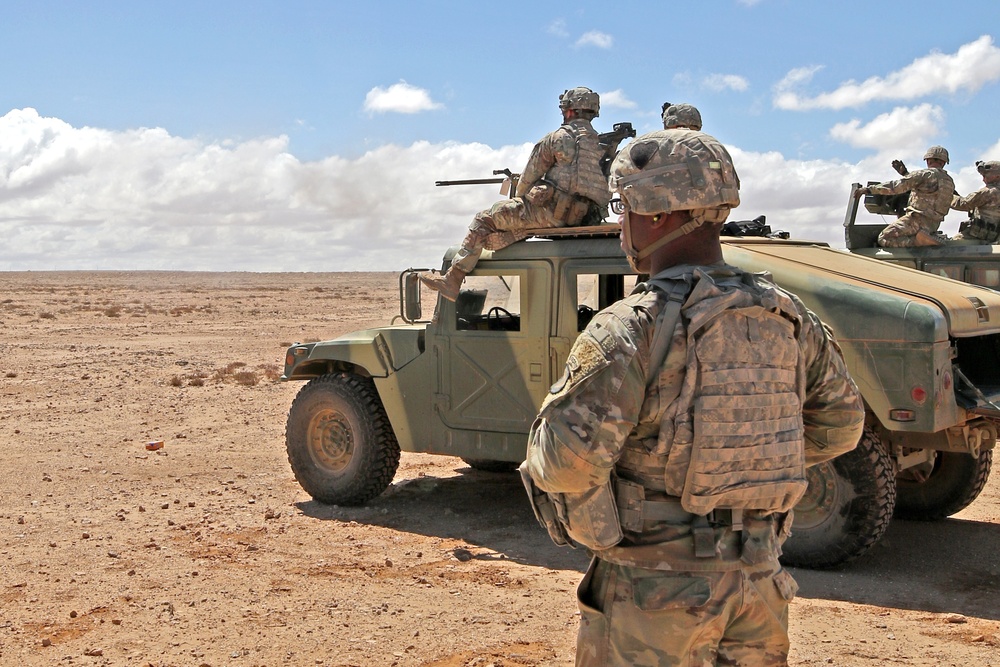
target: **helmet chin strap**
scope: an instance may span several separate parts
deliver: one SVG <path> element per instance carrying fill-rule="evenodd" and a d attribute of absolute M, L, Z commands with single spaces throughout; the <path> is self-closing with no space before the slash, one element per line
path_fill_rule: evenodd
<path fill-rule="evenodd" d="M 703 217 L 692 218 L 692 219 L 677 229 L 652 243 L 645 248 L 637 252 L 636 257 L 637 262 L 645 259 L 658 249 L 676 239 L 693 231 L 702 225 L 705 221 Z"/>

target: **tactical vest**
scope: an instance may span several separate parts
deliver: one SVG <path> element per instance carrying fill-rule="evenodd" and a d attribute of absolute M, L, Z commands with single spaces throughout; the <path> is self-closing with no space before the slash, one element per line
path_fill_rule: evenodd
<path fill-rule="evenodd" d="M 967 236 L 995 243 L 1000 239 L 1000 187 L 992 185 L 988 187 L 989 191 L 989 199 L 992 199 L 992 204 L 976 206 L 970 221 L 970 227 Z"/>
<path fill-rule="evenodd" d="M 646 393 L 660 403 L 658 409 L 647 413 L 658 422 L 638 425 L 617 466 L 621 474 L 648 489 L 679 498 L 684 511 L 702 516 L 718 508 L 782 513 L 791 509 L 807 489 L 802 411 L 805 383 L 804 363 L 797 339 L 801 317 L 793 302 L 784 293 L 746 273 L 718 279 L 696 268 L 690 295 L 682 282 L 654 278 L 646 288 L 666 291 L 674 303 L 684 302 L 683 308 L 675 307 L 673 317 L 668 304 L 657 326 L 650 358 L 650 381 L 659 390 Z M 684 323 L 687 347 L 685 369 L 682 376 L 662 362 L 667 352 L 659 342 L 672 336 L 678 315 Z M 688 298 L 675 298 L 678 291 Z"/>
<path fill-rule="evenodd" d="M 567 164 L 555 163 L 546 174 L 544 178 L 564 194 L 580 196 L 594 202 L 599 206 L 606 207 L 611 197 L 606 178 L 599 167 L 603 154 L 598 141 L 598 135 L 589 121 L 577 119 L 561 126 L 573 136 L 576 144 L 576 150 L 573 160 Z"/>
<path fill-rule="evenodd" d="M 949 211 L 955 187 L 954 182 L 950 175 L 942 169 L 930 168 L 922 171 L 929 172 L 928 176 L 921 180 L 920 185 L 911 190 L 907 207 L 923 214 L 934 218 L 940 222 L 946 216 Z"/>

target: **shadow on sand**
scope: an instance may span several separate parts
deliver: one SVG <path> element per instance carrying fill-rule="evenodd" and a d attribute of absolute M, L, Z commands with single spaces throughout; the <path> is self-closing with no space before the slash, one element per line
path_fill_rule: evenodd
<path fill-rule="evenodd" d="M 954 519 L 934 523 L 894 521 L 885 537 L 868 555 L 842 569 L 826 571 L 791 568 L 800 585 L 800 597 L 826 599 L 895 608 L 968 615 L 988 619 L 1000 619 L 1000 559 L 1000 525 Z M 458 476 L 417 478 L 397 481 L 386 492 L 363 507 L 326 506 L 312 501 L 297 504 L 303 514 L 321 520 L 355 521 L 422 535 L 459 540 L 487 551 L 473 558 L 505 557 L 520 563 L 554 569 L 584 571 L 590 558 L 585 550 L 556 547 L 535 520 L 517 473 L 491 473 L 460 467 Z"/>

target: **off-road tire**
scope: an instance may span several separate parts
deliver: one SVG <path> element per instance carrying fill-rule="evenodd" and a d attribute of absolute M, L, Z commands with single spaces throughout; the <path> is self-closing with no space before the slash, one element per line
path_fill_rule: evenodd
<path fill-rule="evenodd" d="M 288 459 L 295 477 L 304 490 L 320 503 L 342 505 L 360 505 L 381 494 L 391 482 L 400 461 L 400 448 L 372 379 L 348 373 L 322 375 L 312 380 L 301 389 L 291 405 L 286 426 L 286 444 Z"/>
<path fill-rule="evenodd" d="M 983 450 L 977 458 L 962 452 L 937 452 L 932 472 L 925 480 L 921 481 L 902 471 L 897 480 L 897 501 L 895 516 L 900 519 L 926 521 L 936 521 L 957 513 L 972 503 L 983 489 L 988 479 L 992 463 L 993 450 Z"/>
<path fill-rule="evenodd" d="M 499 473 L 512 473 L 518 469 L 519 464 L 515 462 L 468 458 L 463 457 L 462 460 L 473 469 L 486 472 Z"/>
<path fill-rule="evenodd" d="M 791 536 L 784 545 L 781 560 L 785 565 L 818 569 L 826 569 L 841 566 L 865 554 L 878 542 L 890 524 L 896 499 L 895 470 L 894 462 L 875 430 L 866 426 L 860 442 L 855 449 L 832 460 L 810 468 L 808 472 L 809 489 L 795 509 Z"/>

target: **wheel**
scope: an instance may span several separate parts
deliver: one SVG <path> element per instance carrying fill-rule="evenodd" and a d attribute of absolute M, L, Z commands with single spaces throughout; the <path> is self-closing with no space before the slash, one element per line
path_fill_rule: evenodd
<path fill-rule="evenodd" d="M 902 519 L 928 521 L 939 520 L 952 515 L 965 508 L 976 499 L 986 484 L 991 468 L 993 450 L 984 450 L 976 457 L 960 452 L 936 452 L 933 464 L 908 469 L 901 472 L 897 480 L 897 491 L 898 495 L 895 516 Z"/>
<path fill-rule="evenodd" d="M 795 507 L 791 535 L 783 547 L 782 563 L 791 566 L 825 569 L 842 565 L 863 555 L 877 543 L 889 526 L 895 504 L 896 492 L 894 462 L 875 431 L 867 425 L 858 446 L 853 450 L 834 459 L 812 467 L 807 471 L 808 487 L 806 494 Z"/>
<path fill-rule="evenodd" d="M 519 464 L 515 462 L 480 459 L 464 458 L 463 456 L 462 460 L 473 469 L 487 472 L 502 473 L 510 473 L 518 469 Z"/>
<path fill-rule="evenodd" d="M 310 381 L 299 391 L 290 408 L 286 428 L 286 447 L 293 474 L 304 490 L 320 503 L 345 505 L 360 505 L 381 494 L 391 482 L 399 463 L 400 448 L 372 380 L 348 373 L 323 375 Z"/>

